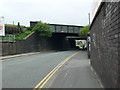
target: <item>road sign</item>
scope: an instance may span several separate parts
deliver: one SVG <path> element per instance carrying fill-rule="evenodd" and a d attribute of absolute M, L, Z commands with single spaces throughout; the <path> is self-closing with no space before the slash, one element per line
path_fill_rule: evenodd
<path fill-rule="evenodd" d="M 0 36 L 5 36 L 5 28 L 4 21 L 4 17 L 0 17 Z"/>
<path fill-rule="evenodd" d="M 91 39 L 89 35 L 87 39 L 89 43 L 90 41 L 91 43 Z"/>

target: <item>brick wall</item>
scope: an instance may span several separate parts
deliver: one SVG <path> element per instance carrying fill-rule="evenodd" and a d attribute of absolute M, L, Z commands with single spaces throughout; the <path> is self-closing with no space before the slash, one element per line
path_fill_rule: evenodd
<path fill-rule="evenodd" d="M 101 80 L 104 86 L 104 87 L 109 88 L 116 88 L 120 87 L 120 2 L 102 2 L 96 15 L 97 16 L 95 16 L 90 29 L 91 43 L 91 53 L 90 51 L 91 57 L 91 64 L 94 69 L 97 73 Z"/>
<path fill-rule="evenodd" d="M 20 54 L 25 53 L 34 52 L 38 52 L 48 50 L 53 50 L 52 43 L 54 43 L 54 41 L 50 39 L 53 39 L 51 38 L 40 37 L 36 34 L 38 33 L 34 33 L 30 35 L 27 39 L 23 40 L 16 40 L 16 42 L 2 42 L 2 44 L 0 43 L 2 46 L 2 54 L 3 56 L 8 55 Z"/>
<path fill-rule="evenodd" d="M 65 34 L 61 34 L 55 33 L 51 36 L 53 37 L 48 38 L 50 37 L 41 37 L 37 34 L 39 33 L 35 33 L 31 34 L 26 40 L 16 40 L 16 42 L 3 42 L 2 45 L 0 41 L 0 43 L 2 46 L 2 54 L 3 56 L 8 55 L 20 54 L 25 53 L 34 52 L 38 52 L 52 50 L 67 50 L 75 48 L 75 45 L 71 43 L 71 40 L 67 40 L 66 37 L 66 35 Z M 75 43 L 74 41 L 73 43 Z"/>
<path fill-rule="evenodd" d="M 119 82 L 119 89 L 120 87 L 120 1 L 119 3 L 119 10 L 118 15 L 119 13 L 118 19 L 119 20 L 117 20 L 119 24 L 119 28 L 118 32 L 119 36 L 118 37 L 118 58 L 119 68 L 118 66 L 119 70 L 119 79 L 118 84 Z"/>
<path fill-rule="evenodd" d="M 13 27 L 9 26 L 5 26 L 5 32 L 6 34 L 10 34 L 21 33 L 21 31 L 23 31 L 27 29 L 25 28 Z"/>

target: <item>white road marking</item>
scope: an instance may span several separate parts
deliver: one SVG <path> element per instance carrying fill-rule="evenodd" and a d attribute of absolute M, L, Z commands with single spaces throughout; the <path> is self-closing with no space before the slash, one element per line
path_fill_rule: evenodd
<path fill-rule="evenodd" d="M 65 75 L 64 78 L 65 79 L 68 74 L 69 70 L 68 70 Z"/>

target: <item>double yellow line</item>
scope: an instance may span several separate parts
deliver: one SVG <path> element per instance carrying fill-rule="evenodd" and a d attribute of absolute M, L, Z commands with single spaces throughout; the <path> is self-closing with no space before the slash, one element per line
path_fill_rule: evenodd
<path fill-rule="evenodd" d="M 79 53 L 80 52 L 77 52 L 68 57 L 55 67 L 49 74 L 36 85 L 33 90 L 37 90 L 36 89 L 39 88 L 38 90 L 40 90 L 40 88 L 43 88 L 43 87 L 49 80 L 56 72 L 63 64 L 64 66 L 64 62 L 65 63 L 71 58 Z"/>

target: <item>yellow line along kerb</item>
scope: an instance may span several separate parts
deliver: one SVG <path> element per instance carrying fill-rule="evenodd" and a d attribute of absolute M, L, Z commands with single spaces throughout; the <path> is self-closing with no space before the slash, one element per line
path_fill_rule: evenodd
<path fill-rule="evenodd" d="M 45 80 L 51 75 L 54 71 L 63 61 L 53 69 L 48 75 L 37 84 L 33 90 L 35 90 L 35 88 L 38 88 L 44 81 Z"/>
<path fill-rule="evenodd" d="M 59 68 L 71 58 L 79 53 L 80 52 L 77 52 L 72 55 L 68 57 L 55 67 L 49 74 L 36 85 L 33 90 L 37 90 L 36 89 L 39 88 L 38 90 L 40 90 L 40 88 L 43 88 L 43 87 L 49 80 L 57 71 Z"/>

